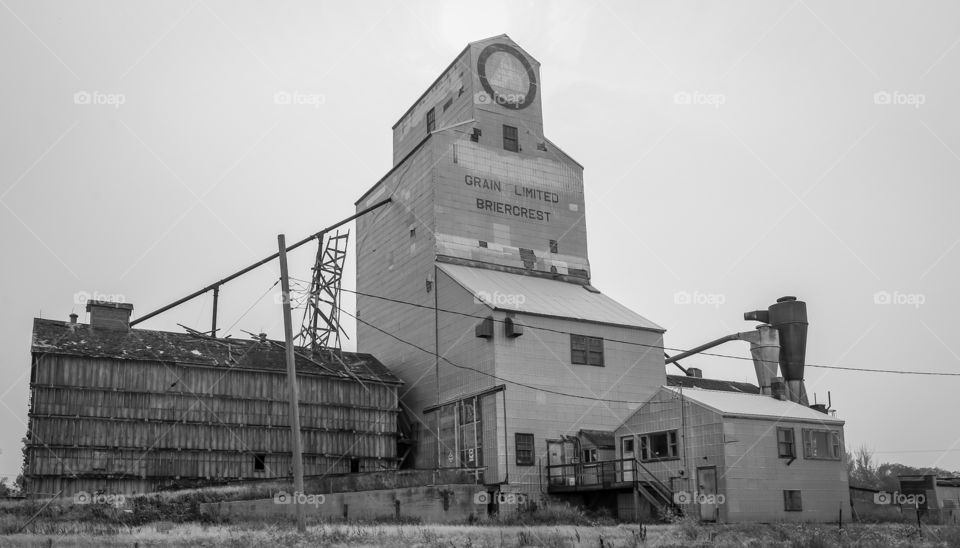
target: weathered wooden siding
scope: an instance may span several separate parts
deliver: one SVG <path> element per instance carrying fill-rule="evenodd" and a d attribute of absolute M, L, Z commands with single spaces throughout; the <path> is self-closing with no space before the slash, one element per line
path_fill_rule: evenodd
<path fill-rule="evenodd" d="M 53 493 L 66 488 L 66 495 L 94 486 L 112 493 L 147 491 L 174 480 L 288 477 L 291 468 L 289 418 L 285 372 L 46 354 L 34 361 L 27 471 L 33 493 Z M 396 384 L 303 374 L 298 375 L 305 473 L 309 475 L 351 472 L 351 465 L 365 471 L 395 468 L 398 397 Z M 263 470 L 254 469 L 257 458 L 263 459 Z"/>

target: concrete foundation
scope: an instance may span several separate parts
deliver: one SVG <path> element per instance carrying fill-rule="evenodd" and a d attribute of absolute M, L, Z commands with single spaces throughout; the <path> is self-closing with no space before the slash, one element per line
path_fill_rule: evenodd
<path fill-rule="evenodd" d="M 280 491 L 271 499 L 201 504 L 203 513 L 233 520 L 294 517 L 296 504 L 303 504 L 308 519 L 338 520 L 414 520 L 423 523 L 456 523 L 487 517 L 489 497 L 476 496 L 478 492 L 486 493 L 481 486 L 456 484 L 326 494 L 310 493 L 295 498 L 292 493 Z"/>

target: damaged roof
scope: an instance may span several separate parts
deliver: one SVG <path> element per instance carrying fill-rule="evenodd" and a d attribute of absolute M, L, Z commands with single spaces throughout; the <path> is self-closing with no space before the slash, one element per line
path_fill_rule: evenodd
<path fill-rule="evenodd" d="M 284 343 L 270 340 L 263 341 L 216 338 L 200 335 L 139 329 L 112 329 L 45 319 L 34 319 L 33 337 L 31 351 L 35 354 L 49 354 L 125 360 L 150 361 L 194 365 L 227 367 L 271 371 L 286 371 L 286 359 Z M 296 367 L 298 374 L 309 374 L 399 384 L 403 383 L 371 354 L 346 352 L 338 354 L 321 351 L 311 357 L 307 349 L 297 348 Z"/>
<path fill-rule="evenodd" d="M 477 299 L 494 309 L 528 314 L 563 318 L 615 325 L 640 328 L 663 333 L 663 328 L 595 289 L 573 283 L 488 269 L 443 263 L 438 263 L 438 267 Z"/>
<path fill-rule="evenodd" d="M 759 387 L 749 383 L 732 381 L 717 379 L 711 379 L 678 375 L 667 375 L 667 385 L 688 388 L 699 388 L 713 390 L 754 394 L 760 394 Z"/>

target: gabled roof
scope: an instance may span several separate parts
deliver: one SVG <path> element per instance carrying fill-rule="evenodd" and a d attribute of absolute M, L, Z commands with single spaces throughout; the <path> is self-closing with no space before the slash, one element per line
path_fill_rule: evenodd
<path fill-rule="evenodd" d="M 732 381 L 717 379 L 711 379 L 678 375 L 667 375 L 667 385 L 688 388 L 699 388 L 732 392 L 755 394 L 759 394 L 760 391 L 758 387 L 749 383 Z"/>
<path fill-rule="evenodd" d="M 199 335 L 139 329 L 122 330 L 118 329 L 96 328 L 86 324 L 73 324 L 56 320 L 34 319 L 32 352 L 40 356 L 49 354 L 169 363 L 275 371 L 286 371 L 285 346 L 279 341 L 261 341 L 214 338 Z M 306 349 L 297 349 L 296 366 L 298 374 L 310 374 L 397 384 L 402 382 L 371 354 L 343 352 L 338 356 L 328 352 L 318 352 L 311 358 Z"/>
<path fill-rule="evenodd" d="M 731 417 L 754 417 L 780 420 L 814 422 L 828 425 L 843 425 L 844 421 L 794 402 L 779 400 L 768 395 L 740 393 L 727 391 L 709 390 L 698 388 L 682 388 L 666 386 L 662 389 L 670 391 L 678 396 L 682 393 L 683 398 L 717 412 L 724 416 Z"/>
<path fill-rule="evenodd" d="M 581 429 L 579 433 L 580 437 L 598 448 L 607 448 L 611 449 L 615 448 L 615 437 L 613 431 L 608 431 L 585 429 Z"/>
<path fill-rule="evenodd" d="M 599 292 L 595 292 L 582 285 L 539 277 L 445 263 L 437 263 L 438 267 L 481 302 L 494 309 L 527 314 L 553 317 L 640 328 L 653 331 L 664 332 L 663 328 Z"/>

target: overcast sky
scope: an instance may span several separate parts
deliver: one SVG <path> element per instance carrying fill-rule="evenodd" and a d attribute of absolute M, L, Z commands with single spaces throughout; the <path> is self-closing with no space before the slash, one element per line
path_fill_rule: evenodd
<path fill-rule="evenodd" d="M 391 126 L 469 42 L 506 32 L 541 63 L 545 133 L 583 166 L 593 285 L 666 328 L 666 347 L 687 349 L 726 334 L 753 328 L 741 315 L 792 294 L 808 302 L 810 321 L 807 363 L 843 367 L 960 373 L 958 173 L 960 169 L 960 6 L 951 2 L 529 2 L 391 2 L 258 3 L 206 0 L 179 2 L 0 2 L 0 246 L 2 250 L 0 348 L 6 386 L 0 392 L 0 475 L 14 477 L 20 469 L 20 439 L 26 430 L 32 317 L 66 319 L 71 311 L 86 315 L 77 293 L 121 296 L 142 315 L 276 251 L 276 234 L 296 240 L 354 213 L 354 201 L 391 167 Z M 825 402 L 828 392 L 846 427 L 846 445 L 871 447 L 879 460 L 960 470 L 960 429 L 956 425 L 960 377 L 914 376 L 807 368 L 807 392 Z M 281 312 L 269 295 L 253 306 L 278 276 L 273 264 L 222 288 L 220 325 L 238 338 L 244 330 L 282 338 Z M 199 299 L 141 325 L 153 329 L 209 328 L 210 298 Z M 685 361 L 710 377 L 755 381 L 751 363 L 708 356 Z M 307 279 L 314 246 L 291 255 L 292 274 Z M 748 357 L 747 345 L 730 342 L 717 351 Z M 295 94 L 299 104 L 276 104 L 277 92 Z M 347 287 L 354 286 L 352 248 Z"/>

